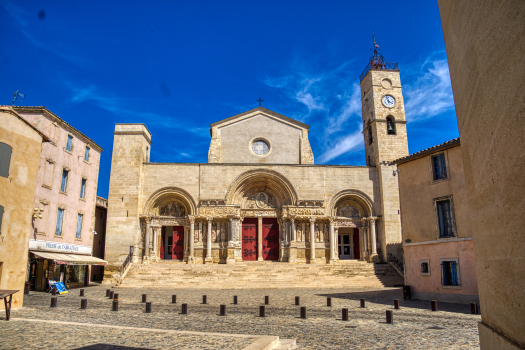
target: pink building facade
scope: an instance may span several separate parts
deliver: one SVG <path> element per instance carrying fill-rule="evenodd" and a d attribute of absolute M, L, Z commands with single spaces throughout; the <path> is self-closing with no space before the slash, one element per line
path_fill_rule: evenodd
<path fill-rule="evenodd" d="M 399 185 L 405 273 L 405 284 L 411 288 L 412 299 L 433 300 L 462 303 L 479 302 L 477 279 L 472 233 L 475 227 L 472 223 L 469 210 L 461 148 L 459 139 L 455 139 L 397 160 Z"/>
<path fill-rule="evenodd" d="M 100 159 L 102 148 L 82 133 L 44 107 L 15 107 L 17 113 L 48 137 L 49 141 L 42 144 L 41 156 L 36 184 L 34 205 L 41 213 L 41 217 L 34 221 L 29 244 L 29 263 L 28 276 L 34 290 L 44 290 L 48 288 L 47 281 L 54 277 L 57 281 L 61 277 L 72 286 L 89 284 L 89 265 L 104 263 L 91 258 L 95 227 L 95 219 L 96 197 Z"/>

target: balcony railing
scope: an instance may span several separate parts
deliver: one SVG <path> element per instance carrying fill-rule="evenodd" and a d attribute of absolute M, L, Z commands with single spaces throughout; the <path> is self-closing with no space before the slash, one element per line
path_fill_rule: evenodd
<path fill-rule="evenodd" d="M 386 62 L 382 56 L 377 57 L 373 56 L 370 60 L 368 65 L 366 67 L 363 72 L 360 76 L 360 84 L 366 76 L 369 71 L 373 69 L 382 70 L 399 70 L 398 66 L 398 62 Z"/>

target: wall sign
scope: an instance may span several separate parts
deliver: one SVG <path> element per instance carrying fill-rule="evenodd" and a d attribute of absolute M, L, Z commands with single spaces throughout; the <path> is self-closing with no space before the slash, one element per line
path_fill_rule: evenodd
<path fill-rule="evenodd" d="M 29 244 L 29 250 L 47 251 L 51 252 L 70 253 L 86 255 L 92 255 L 92 247 L 72 244 L 58 242 L 37 240 L 30 239 Z"/>

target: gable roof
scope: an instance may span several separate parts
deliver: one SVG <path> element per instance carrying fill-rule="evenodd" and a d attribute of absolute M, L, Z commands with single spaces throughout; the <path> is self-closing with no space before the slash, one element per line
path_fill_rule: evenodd
<path fill-rule="evenodd" d="M 222 124 L 229 124 L 235 121 L 243 119 L 248 115 L 252 114 L 256 112 L 260 112 L 265 115 L 277 119 L 304 129 L 308 129 L 311 127 L 308 125 L 291 118 L 285 116 L 270 110 L 263 107 L 258 107 L 253 109 L 231 117 L 218 121 L 214 123 L 210 124 L 211 127 L 218 126 Z"/>
<path fill-rule="evenodd" d="M 438 145 L 422 150 L 413 154 L 393 161 L 392 164 L 400 164 L 424 157 L 435 152 L 455 147 L 460 146 L 460 137 L 450 140 Z"/>
<path fill-rule="evenodd" d="M 42 137 L 42 141 L 46 141 L 50 139 L 49 138 L 25 119 L 21 116 L 15 111 L 14 111 L 12 107 L 8 106 L 0 106 L 0 111 L 2 111 L 5 113 L 11 114 L 11 115 L 15 116 L 21 120 L 40 135 Z"/>

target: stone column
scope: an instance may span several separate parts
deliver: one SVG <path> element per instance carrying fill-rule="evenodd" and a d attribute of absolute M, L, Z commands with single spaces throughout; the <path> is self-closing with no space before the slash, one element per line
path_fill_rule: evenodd
<path fill-rule="evenodd" d="M 315 218 L 309 218 L 310 224 L 310 263 L 316 263 L 315 250 Z"/>
<path fill-rule="evenodd" d="M 354 259 L 354 235 L 355 233 L 353 229 L 350 235 L 350 258 L 353 259 Z"/>
<path fill-rule="evenodd" d="M 145 242 L 144 247 L 144 255 L 145 257 L 149 257 L 150 255 L 150 244 L 151 230 L 152 230 L 150 221 L 148 220 L 146 224 Z"/>
<path fill-rule="evenodd" d="M 194 235 L 195 217 L 193 216 L 188 216 L 188 217 L 190 224 L 189 242 L 189 249 L 188 264 L 194 264 L 195 261 L 194 256 Z"/>
<path fill-rule="evenodd" d="M 371 258 L 370 260 L 374 262 L 378 262 L 378 258 L 376 244 L 376 237 L 375 222 L 377 218 L 375 217 L 369 217 L 370 226 L 369 231 L 370 229 L 371 251 Z"/>
<path fill-rule="evenodd" d="M 364 227 L 360 227 L 359 230 L 359 248 L 360 256 L 359 260 L 363 261 L 365 259 L 366 245 L 365 247 L 366 228 Z"/>
<path fill-rule="evenodd" d="M 281 262 L 283 261 L 284 253 L 284 252 L 285 232 L 282 218 L 278 218 L 277 220 L 279 225 L 279 260 L 277 261 Z"/>
<path fill-rule="evenodd" d="M 290 241 L 295 242 L 296 240 L 295 224 L 294 220 L 294 216 L 291 216 L 290 219 L 291 224 Z"/>
<path fill-rule="evenodd" d="M 211 263 L 213 262 L 211 252 L 211 240 L 212 222 L 213 218 L 211 217 L 207 217 L 208 226 L 207 233 L 206 252 L 205 264 L 206 263 Z"/>
<path fill-rule="evenodd" d="M 329 263 L 332 264 L 336 262 L 335 253 L 335 246 L 336 242 L 334 226 L 334 222 L 333 218 L 330 218 L 329 230 L 330 248 L 330 258 Z"/>
<path fill-rule="evenodd" d="M 258 256 L 257 260 L 259 261 L 263 261 L 263 249 L 262 235 L 263 223 L 263 219 L 260 215 L 258 218 L 258 231 L 257 238 L 258 246 L 257 248 Z"/>

